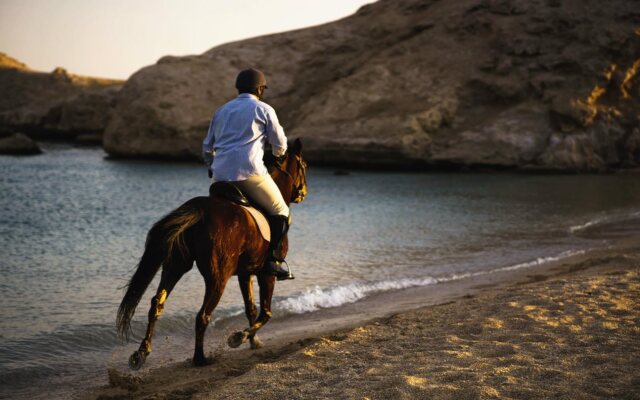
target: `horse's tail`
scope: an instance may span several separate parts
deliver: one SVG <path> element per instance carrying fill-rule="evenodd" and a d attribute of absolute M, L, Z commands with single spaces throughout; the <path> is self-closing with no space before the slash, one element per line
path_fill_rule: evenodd
<path fill-rule="evenodd" d="M 189 259 L 189 250 L 185 242 L 185 233 L 188 229 L 196 224 L 203 218 L 204 210 L 200 202 L 189 201 L 170 213 L 154 224 L 147 236 L 144 252 L 138 264 L 135 272 L 127 285 L 127 289 L 118 310 L 116 324 L 120 337 L 128 338 L 131 320 L 138 304 L 145 291 L 158 271 L 161 265 L 167 265 L 171 258 L 178 255 L 185 260 Z"/>

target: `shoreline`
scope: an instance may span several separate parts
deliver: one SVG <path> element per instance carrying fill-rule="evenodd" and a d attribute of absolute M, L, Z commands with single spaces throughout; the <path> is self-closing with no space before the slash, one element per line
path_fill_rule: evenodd
<path fill-rule="evenodd" d="M 441 163 L 432 163 L 408 159 L 390 163 L 375 163 L 368 161 L 327 161 L 311 157 L 308 161 L 313 167 L 328 170 L 333 170 L 336 175 L 347 175 L 360 172 L 385 173 L 402 173 L 419 174 L 432 173 L 439 174 L 444 173 L 467 174 L 507 174 L 530 175 L 604 175 L 627 174 L 640 174 L 640 167 L 635 166 L 625 167 L 612 167 L 602 170 L 583 170 L 532 167 L 527 165 L 509 166 L 487 164 Z M 90 141 L 64 137 L 46 137 L 28 135 L 46 151 L 48 146 L 69 146 L 69 148 L 98 148 L 105 152 L 105 160 L 112 161 L 137 162 L 151 162 L 161 164 L 168 164 L 177 163 L 189 165 L 201 165 L 202 161 L 197 156 L 191 155 L 176 156 L 156 155 L 125 155 L 111 154 L 106 151 L 100 142 L 96 140 Z M 77 136 L 94 135 L 94 133 L 82 133 Z"/>
<path fill-rule="evenodd" d="M 273 320 L 260 331 L 260 337 L 265 345 L 261 350 L 249 350 L 245 344 L 239 349 L 229 349 L 225 344 L 226 336 L 233 331 L 244 328 L 246 321 L 236 318 L 220 322 L 207 332 L 205 352 L 212 353 L 216 361 L 213 365 L 202 368 L 191 367 L 190 354 L 184 354 L 184 361 L 153 367 L 154 359 L 159 360 L 162 354 L 150 354 L 149 370 L 131 375 L 126 366 L 109 370 L 109 385 L 91 388 L 78 398 L 89 399 L 170 397 L 182 393 L 183 398 L 217 398 L 219 384 L 223 387 L 234 386 L 236 380 L 262 366 L 277 366 L 282 363 L 286 364 L 290 358 L 304 357 L 311 347 L 321 347 L 333 338 L 347 337 L 364 329 L 375 331 L 382 321 L 415 313 L 427 314 L 442 306 L 459 308 L 475 301 L 478 296 L 505 296 L 524 287 L 533 287 L 542 292 L 553 282 L 569 279 L 579 280 L 606 273 L 638 270 L 640 262 L 640 235 L 618 241 L 612 245 L 534 267 L 503 271 L 442 283 L 374 294 L 356 302 L 304 314 L 288 315 Z M 272 387 L 281 384 L 280 380 L 289 381 L 291 377 L 276 377 L 264 383 L 265 387 Z M 251 395 L 247 392 L 230 392 L 223 397 L 236 395 L 241 399 Z M 634 300 L 637 305 L 638 295 L 636 291 Z M 496 307 L 494 303 L 482 307 Z"/>

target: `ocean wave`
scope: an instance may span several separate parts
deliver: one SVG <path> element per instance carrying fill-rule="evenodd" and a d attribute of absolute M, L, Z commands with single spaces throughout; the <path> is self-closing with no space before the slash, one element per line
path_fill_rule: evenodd
<path fill-rule="evenodd" d="M 411 279 L 410 278 L 391 281 L 383 281 L 368 283 L 362 282 L 346 284 L 347 285 L 324 288 L 317 286 L 308 289 L 301 293 L 285 298 L 276 300 L 275 304 L 277 309 L 282 309 L 292 313 L 298 314 L 315 311 L 325 308 L 337 307 L 341 305 L 355 302 L 373 293 L 434 284 L 439 282 L 436 278 L 430 277 Z"/>
<path fill-rule="evenodd" d="M 431 276 L 419 278 L 408 278 L 388 281 L 368 282 L 359 282 L 325 288 L 317 286 L 286 298 L 276 299 L 274 308 L 295 314 L 299 314 L 316 311 L 321 309 L 337 307 L 342 305 L 356 302 L 371 294 L 394 290 L 398 290 L 460 280 L 473 277 L 495 273 L 533 267 L 560 260 L 577 255 L 584 254 L 586 250 L 568 250 L 553 256 L 540 257 L 530 261 L 493 269 L 455 274 L 441 277 L 435 277 Z"/>
<path fill-rule="evenodd" d="M 555 256 L 543 257 L 538 258 L 534 260 L 492 270 L 492 272 L 496 272 L 514 270 L 524 268 L 528 268 L 548 263 L 557 261 L 574 256 L 584 254 L 587 250 L 569 250 L 559 254 Z"/>
<path fill-rule="evenodd" d="M 640 217 L 640 210 L 627 211 L 621 211 L 614 213 L 610 213 L 593 217 L 589 220 L 585 222 L 568 227 L 568 232 L 573 235 L 578 234 L 591 228 L 607 224 L 618 223 L 633 219 Z"/>
<path fill-rule="evenodd" d="M 585 250 L 570 250 L 551 256 L 537 258 L 533 260 L 488 270 L 459 273 L 442 276 L 429 276 L 370 282 L 356 282 L 328 287 L 315 286 L 293 295 L 274 299 L 274 309 L 285 313 L 300 314 L 356 302 L 374 293 L 426 286 L 500 272 L 533 267 L 552 262 L 576 255 L 585 253 Z M 55 359 L 73 354 L 110 349 L 124 343 L 118 336 L 112 324 L 100 323 L 95 324 L 61 327 L 54 332 L 42 333 L 26 338 L 5 340 L 1 345 L 0 365 L 8 367 L 18 360 L 24 368 L 28 354 L 36 349 L 46 350 L 40 357 L 37 366 L 43 361 L 55 364 Z M 194 314 L 172 314 L 164 316 L 158 322 L 157 330 L 167 333 L 190 334 L 193 328 Z M 234 305 L 216 310 L 216 322 L 243 314 L 243 305 Z M 145 318 L 132 321 L 132 336 L 129 341 L 136 342 L 142 339 L 147 323 Z"/>

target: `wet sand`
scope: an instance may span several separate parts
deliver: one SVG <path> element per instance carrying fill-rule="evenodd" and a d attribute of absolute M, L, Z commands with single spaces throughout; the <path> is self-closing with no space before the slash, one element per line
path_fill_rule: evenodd
<path fill-rule="evenodd" d="M 472 399 L 613 398 L 640 399 L 640 306 L 640 237 L 622 240 L 614 246 L 536 267 L 473 277 L 459 281 L 384 293 L 341 307 L 273 320 L 260 332 L 265 347 L 258 350 L 226 348 L 224 343 L 226 335 L 245 326 L 239 319 L 216 327 L 207 333 L 206 348 L 215 360 L 211 366 L 194 368 L 185 354 L 185 360 L 132 375 L 124 367 L 110 370 L 103 387 L 91 388 L 80 398 L 121 399 L 247 399 L 343 398 L 352 399 Z M 152 353 L 148 361 L 151 365 L 161 355 Z"/>

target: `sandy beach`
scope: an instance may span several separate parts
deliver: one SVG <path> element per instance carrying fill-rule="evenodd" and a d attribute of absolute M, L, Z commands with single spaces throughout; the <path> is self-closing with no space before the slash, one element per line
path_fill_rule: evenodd
<path fill-rule="evenodd" d="M 0 11 L 0 245 L 0 400 L 332 399 L 640 399 L 640 0 L 584 1 L 539 0 L 348 0 L 329 2 L 137 1 L 129 8 L 112 1 L 1 1 Z M 234 182 L 270 222 L 270 240 L 242 210 L 211 191 L 212 180 Z M 266 285 L 254 275 L 249 286 L 242 276 L 276 255 L 283 257 L 296 279 Z M 264 305 L 257 323 L 249 298 Z M 258 327 L 258 339 L 239 343 Z"/>
<path fill-rule="evenodd" d="M 224 346 L 223 338 L 237 327 L 219 326 L 209 332 L 207 343 L 216 361 L 210 366 L 198 369 L 190 365 L 190 360 L 164 365 L 134 376 L 124 368 L 108 372 L 109 384 L 89 390 L 81 398 L 102 399 L 313 399 L 336 398 L 359 399 L 478 399 L 607 398 L 640 399 L 640 375 L 637 371 L 640 348 L 640 239 L 635 237 L 609 247 L 538 267 L 476 277 L 454 283 L 381 294 L 347 306 L 272 321 L 262 337 L 266 346 L 259 350 L 230 350 Z"/>

